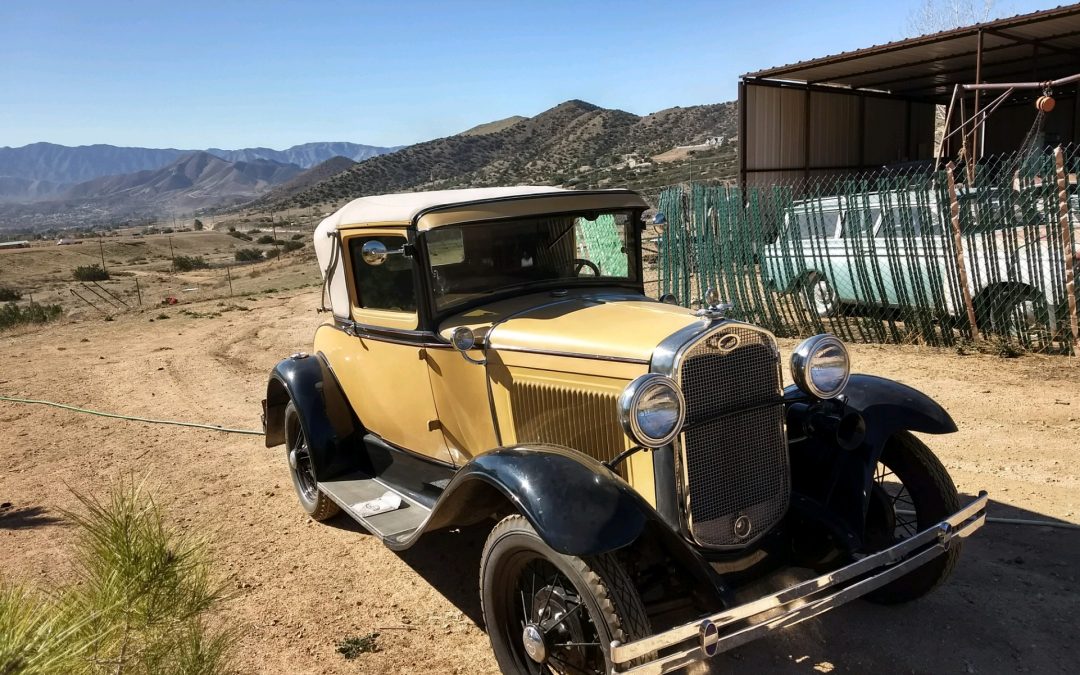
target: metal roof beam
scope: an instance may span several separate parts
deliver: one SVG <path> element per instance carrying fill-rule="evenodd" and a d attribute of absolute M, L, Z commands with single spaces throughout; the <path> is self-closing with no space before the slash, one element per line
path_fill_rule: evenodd
<path fill-rule="evenodd" d="M 1010 29 L 1080 14 L 1080 3 L 1068 6 L 1045 10 L 1021 16 L 987 22 L 971 26 L 958 28 L 929 35 L 918 37 L 854 51 L 844 54 L 822 57 L 798 63 L 748 73 L 743 77 L 773 78 L 787 75 L 823 65 L 832 65 L 892 52 L 923 47 L 960 38 L 976 36 L 980 29 Z"/>
<path fill-rule="evenodd" d="M 1041 49 L 1045 49 L 1056 53 L 1065 54 L 1080 58 L 1080 50 L 1071 49 L 1052 44 L 1051 40 L 1079 35 L 1080 31 L 1075 31 L 1068 33 L 1056 35 L 1038 39 L 1033 39 L 1015 35 L 1001 30 L 991 28 L 986 30 L 987 33 L 1022 44 L 1037 46 Z"/>
<path fill-rule="evenodd" d="M 860 87 L 874 88 L 895 91 L 906 91 L 892 86 L 896 84 L 945 75 L 952 75 L 975 70 L 975 64 L 972 63 L 959 67 L 931 72 L 924 72 L 891 80 L 862 85 Z M 1010 66 L 1017 63 L 1031 63 L 1031 55 L 1027 55 L 1022 58 L 991 62 L 984 62 L 982 67 L 986 70 L 992 70 L 1002 66 Z M 983 79 L 990 77 L 998 77 L 996 73 L 988 75 L 985 71 Z M 1048 66 L 1039 64 L 1040 69 Z M 1059 64 L 1053 64 L 1048 67 L 1055 67 Z M 955 82 L 950 82 L 946 84 L 955 84 Z"/>

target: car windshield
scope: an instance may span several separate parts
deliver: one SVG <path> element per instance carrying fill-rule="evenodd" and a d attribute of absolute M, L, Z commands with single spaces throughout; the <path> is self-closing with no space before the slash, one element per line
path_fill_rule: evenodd
<path fill-rule="evenodd" d="M 616 211 L 549 215 L 494 222 L 442 227 L 427 232 L 426 239 L 434 297 L 438 311 L 481 297 L 530 286 L 557 282 L 562 286 L 582 285 L 602 280 L 636 281 L 637 268 L 632 225 L 634 212 Z"/>

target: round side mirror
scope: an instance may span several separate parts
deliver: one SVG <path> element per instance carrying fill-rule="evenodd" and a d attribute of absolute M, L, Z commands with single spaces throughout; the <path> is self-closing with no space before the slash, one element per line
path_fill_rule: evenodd
<path fill-rule="evenodd" d="M 475 334 L 470 328 L 463 326 L 459 326 L 452 331 L 451 338 L 451 343 L 454 348 L 460 352 L 466 352 L 474 347 L 476 342 Z"/>
<path fill-rule="evenodd" d="M 388 254 L 386 246 L 381 241 L 375 240 L 371 240 L 363 244 L 361 251 L 361 256 L 366 264 L 374 266 L 382 265 L 386 261 Z"/>

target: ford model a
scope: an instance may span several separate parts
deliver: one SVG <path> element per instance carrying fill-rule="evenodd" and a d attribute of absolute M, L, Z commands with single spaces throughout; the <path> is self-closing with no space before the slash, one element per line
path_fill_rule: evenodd
<path fill-rule="evenodd" d="M 791 357 L 792 384 L 784 388 L 779 350 L 771 333 L 725 317 L 713 296 L 697 312 L 644 296 L 640 244 L 646 202 L 630 191 L 573 192 L 547 188 L 502 188 L 391 195 L 357 199 L 320 223 L 314 238 L 332 319 L 317 329 L 312 354 L 294 354 L 274 367 L 264 403 L 267 446 L 283 445 L 300 503 L 318 521 L 344 510 L 393 549 L 406 549 L 432 529 L 492 521 L 479 572 L 484 619 L 499 666 L 506 672 L 668 672 L 862 596 L 888 604 L 920 598 L 948 576 L 959 556 L 961 540 L 983 524 L 986 494 L 963 506 L 945 468 L 913 432 L 940 434 L 957 430 L 948 414 L 928 397 L 895 381 L 849 373 L 847 349 L 836 337 L 821 334 L 800 344 Z M 779 572 L 803 575 L 795 586 L 774 584 Z"/>

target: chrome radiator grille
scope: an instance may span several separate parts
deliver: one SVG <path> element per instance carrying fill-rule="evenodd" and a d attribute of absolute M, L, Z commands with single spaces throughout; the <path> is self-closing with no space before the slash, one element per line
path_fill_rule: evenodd
<path fill-rule="evenodd" d="M 679 379 L 687 404 L 686 432 L 682 435 L 680 459 L 690 535 L 701 545 L 719 548 L 737 548 L 752 542 L 778 522 L 786 512 L 790 496 L 790 473 L 784 423 L 780 366 L 775 342 L 769 334 L 742 325 L 731 325 L 712 332 L 684 353 L 679 369 Z"/>

